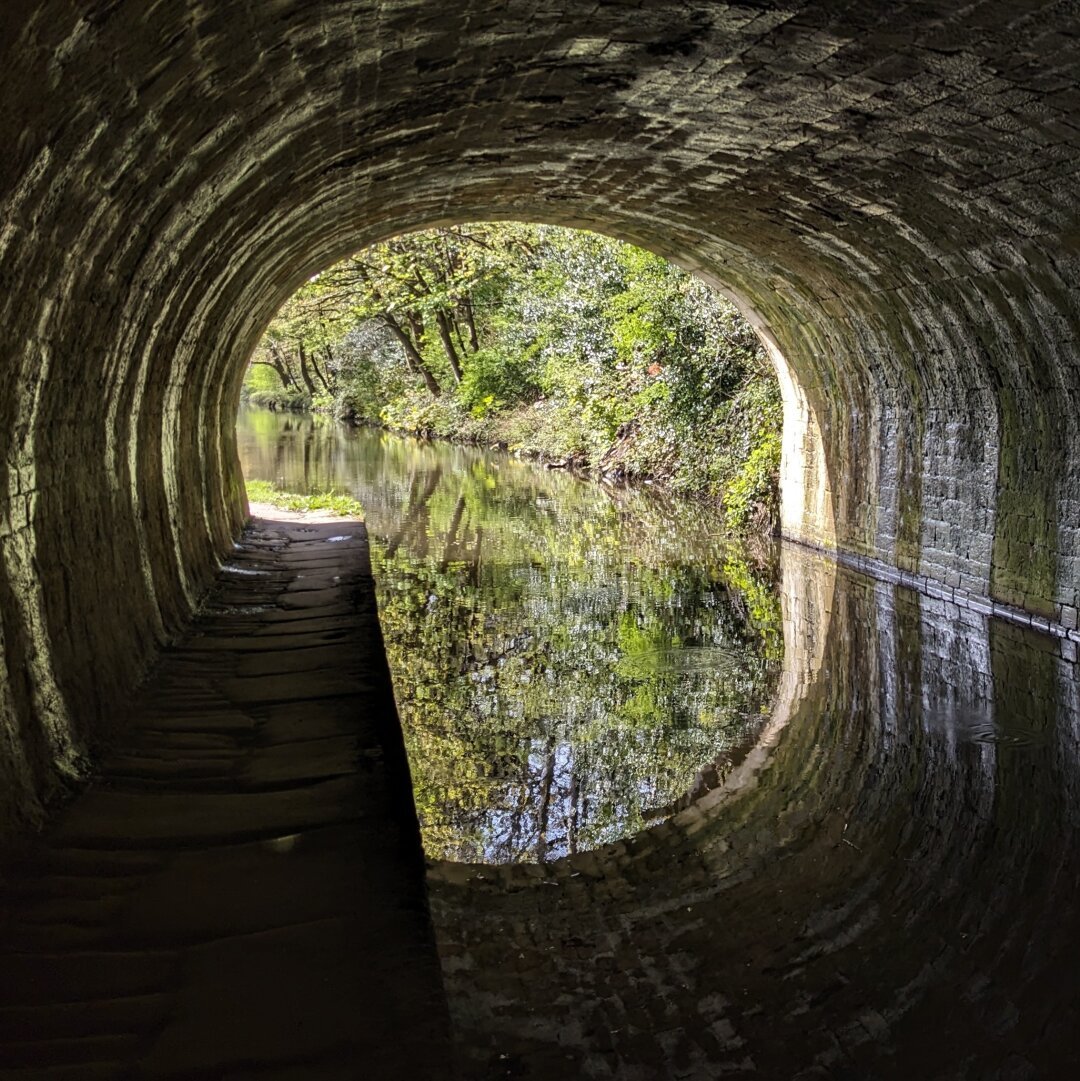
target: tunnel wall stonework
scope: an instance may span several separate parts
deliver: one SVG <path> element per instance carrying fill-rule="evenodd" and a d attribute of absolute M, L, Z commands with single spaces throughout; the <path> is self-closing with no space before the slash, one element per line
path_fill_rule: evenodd
<path fill-rule="evenodd" d="M 0 311 L 6 336 L 0 388 L 0 815 L 5 832 L 37 822 L 44 801 L 80 772 L 87 749 L 121 722 L 124 698 L 196 605 L 246 511 L 231 428 L 243 362 L 273 311 L 303 279 L 362 244 L 407 228 L 467 218 L 523 218 L 592 227 L 653 248 L 731 291 L 770 343 L 786 385 L 785 532 L 1075 628 L 1080 597 L 1080 361 L 1077 334 L 1080 19 L 1068 3 L 990 0 L 872 5 L 823 0 L 702 5 L 603 3 L 572 10 L 548 0 L 435 4 L 422 0 L 269 0 L 265 3 L 10 0 L 0 12 Z"/>

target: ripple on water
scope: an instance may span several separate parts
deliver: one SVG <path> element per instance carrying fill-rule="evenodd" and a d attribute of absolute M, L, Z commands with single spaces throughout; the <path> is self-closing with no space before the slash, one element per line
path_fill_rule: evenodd
<path fill-rule="evenodd" d="M 927 731 L 944 734 L 958 742 L 986 744 L 1018 749 L 1042 747 L 1047 744 L 1047 733 L 1015 719 L 995 717 L 992 703 L 987 703 L 985 709 L 959 708 L 952 706 L 925 709 L 923 716 L 923 724 Z"/>

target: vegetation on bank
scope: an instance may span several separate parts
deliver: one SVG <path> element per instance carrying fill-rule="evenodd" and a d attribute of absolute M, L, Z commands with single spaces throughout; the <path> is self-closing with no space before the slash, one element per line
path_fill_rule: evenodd
<path fill-rule="evenodd" d="M 447 446 L 363 433 L 363 443 L 379 442 L 355 475 L 355 492 L 365 505 L 382 632 L 396 687 L 425 848 L 430 858 L 493 862 L 542 861 L 619 840 L 674 812 L 690 791 L 699 795 L 712 766 L 721 776 L 756 737 L 768 715 L 783 657 L 783 618 L 770 567 L 752 562 L 747 546 L 717 531 L 717 516 L 708 507 L 632 486 L 608 490 L 556 471 Z"/>
<path fill-rule="evenodd" d="M 360 502 L 348 495 L 333 491 L 302 494 L 283 490 L 266 481 L 248 479 L 245 483 L 249 501 L 268 504 L 281 509 L 297 512 L 325 511 L 343 517 L 363 519 L 363 508 Z"/>
<path fill-rule="evenodd" d="M 546 458 L 553 465 L 591 468 L 607 476 L 656 479 L 683 493 L 699 495 L 721 504 L 732 529 L 774 527 L 777 518 L 781 407 L 776 379 L 755 335 L 731 305 L 693 277 L 647 251 L 588 232 L 517 223 L 481 223 L 417 232 L 369 247 L 313 278 L 281 309 L 254 353 L 244 387 L 248 401 L 278 408 L 316 408 L 344 418 L 412 433 L 503 446 L 513 452 Z"/>

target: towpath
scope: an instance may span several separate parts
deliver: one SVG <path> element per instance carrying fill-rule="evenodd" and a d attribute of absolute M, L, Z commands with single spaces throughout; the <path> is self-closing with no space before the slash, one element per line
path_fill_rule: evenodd
<path fill-rule="evenodd" d="M 377 620 L 366 538 L 360 522 L 255 519 L 230 557 L 206 606 L 186 638 L 167 651 L 133 706 L 131 722 L 101 764 L 100 777 L 0 874 L 0 1078 L 27 1081 L 203 1078 L 215 1081 L 305 1081 L 450 1077 L 448 1020 L 423 886 L 423 863 L 404 752 Z"/>

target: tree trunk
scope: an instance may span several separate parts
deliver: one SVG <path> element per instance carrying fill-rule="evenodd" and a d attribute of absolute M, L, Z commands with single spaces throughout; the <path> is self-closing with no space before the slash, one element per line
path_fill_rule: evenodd
<path fill-rule="evenodd" d="M 443 559 L 440 564 L 440 573 L 446 573 L 457 544 L 457 535 L 466 507 L 466 501 L 463 493 L 458 498 L 448 531 L 445 538 Z"/>
<path fill-rule="evenodd" d="M 461 302 L 461 310 L 465 318 L 469 333 L 469 338 L 471 350 L 475 352 L 479 350 L 477 330 L 474 317 L 471 298 L 466 296 Z"/>
<path fill-rule="evenodd" d="M 282 389 L 287 390 L 294 389 L 294 384 L 286 368 L 277 359 L 268 361 L 258 360 L 251 361 L 251 366 L 267 366 L 272 368 L 278 375 L 281 383 Z"/>
<path fill-rule="evenodd" d="M 547 836 L 550 816 L 552 790 L 555 770 L 555 742 L 552 737 L 548 742 L 547 753 L 547 758 L 541 782 L 543 788 L 538 818 L 538 838 L 536 852 L 537 859 L 543 861 L 547 858 L 548 844 Z"/>
<path fill-rule="evenodd" d="M 465 340 L 462 334 L 459 321 L 451 311 L 448 317 L 460 355 L 464 357 L 468 356 L 470 352 L 476 352 L 467 347 Z"/>
<path fill-rule="evenodd" d="M 316 354 L 313 352 L 309 357 L 313 371 L 323 386 L 324 390 L 330 392 L 330 385 L 329 380 L 317 361 Z"/>
<path fill-rule="evenodd" d="M 275 342 L 269 342 L 271 353 L 277 362 L 275 366 L 279 373 L 285 389 L 299 391 L 299 386 L 293 373 L 287 357 L 281 350 L 279 345 Z"/>
<path fill-rule="evenodd" d="M 462 376 L 462 370 L 460 360 L 451 338 L 449 318 L 445 312 L 440 311 L 435 314 L 441 340 L 452 370 L 456 383 L 460 384 Z"/>
<path fill-rule="evenodd" d="M 411 528 L 415 525 L 417 520 L 425 511 L 440 482 L 442 473 L 442 467 L 438 466 L 426 475 L 423 493 L 411 492 L 409 509 L 398 530 L 387 546 L 386 551 L 387 558 L 392 558 Z"/>
<path fill-rule="evenodd" d="M 403 347 L 409 364 L 413 370 L 421 374 L 429 391 L 433 397 L 439 397 L 441 393 L 441 388 L 427 367 L 413 340 L 392 314 L 384 313 L 382 318 Z"/>
<path fill-rule="evenodd" d="M 305 386 L 309 394 L 314 397 L 316 392 L 315 387 L 308 370 L 305 351 L 302 343 L 298 341 L 297 345 L 301 376 Z"/>
<path fill-rule="evenodd" d="M 571 774 L 570 798 L 571 806 L 571 814 L 568 826 L 568 846 L 571 854 L 575 854 L 578 850 L 579 805 L 580 787 L 575 764 Z"/>

